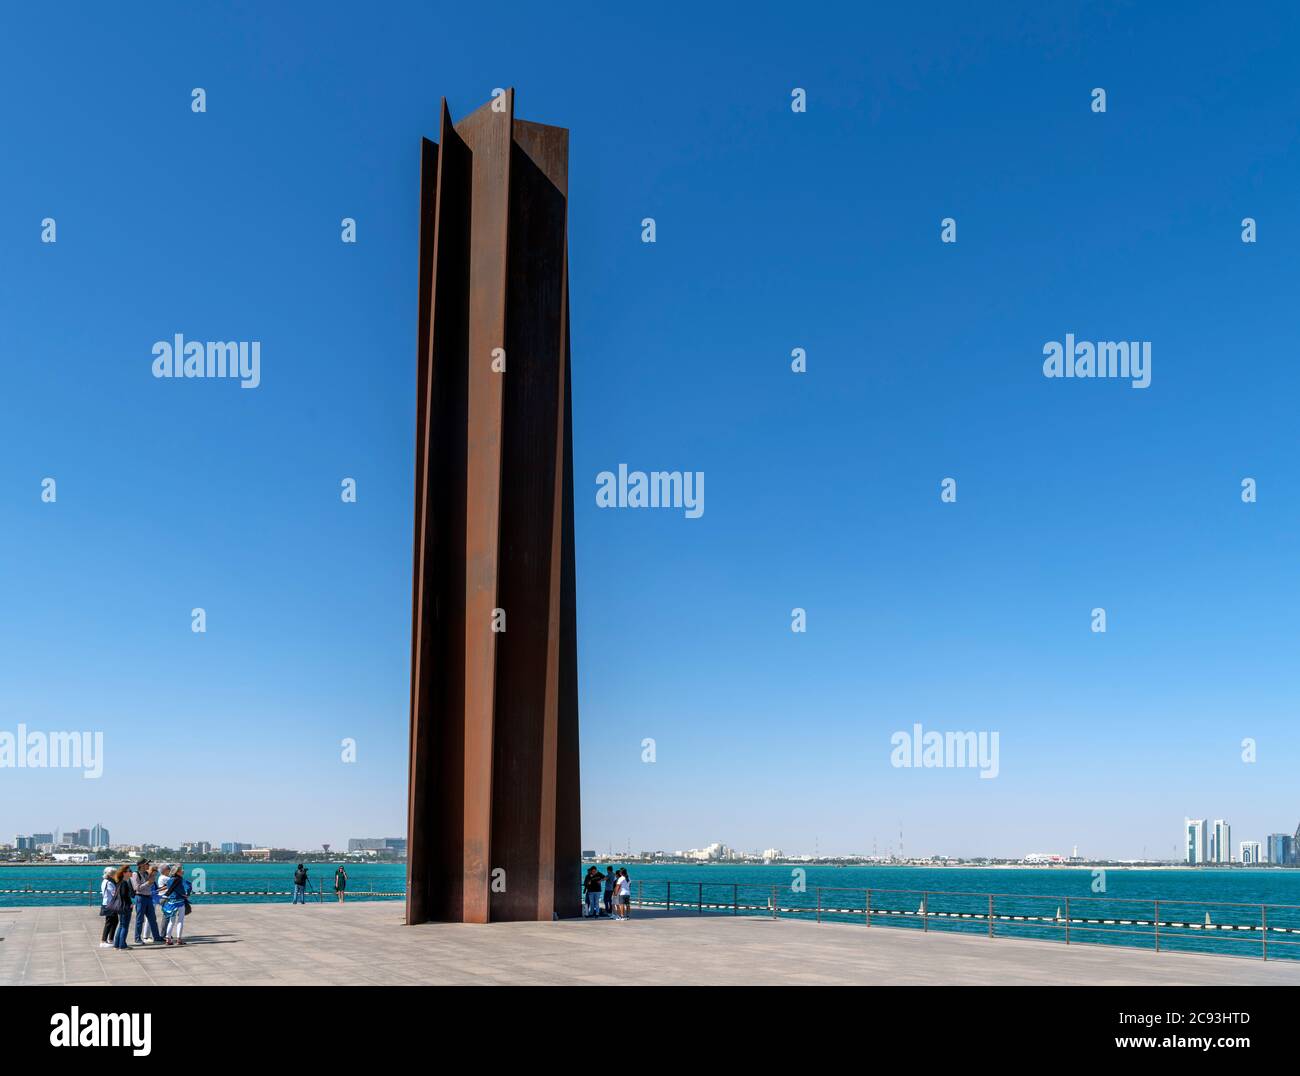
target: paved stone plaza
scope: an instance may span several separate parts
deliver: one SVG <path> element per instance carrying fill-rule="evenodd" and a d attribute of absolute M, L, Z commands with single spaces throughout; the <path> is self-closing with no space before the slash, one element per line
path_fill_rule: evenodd
<path fill-rule="evenodd" d="M 739 917 L 649 914 L 625 923 L 581 920 L 546 923 L 404 925 L 401 902 L 293 906 L 289 904 L 198 905 L 186 924 L 187 946 L 177 949 L 154 944 L 122 952 L 97 947 L 102 922 L 93 907 L 0 908 L 0 984 L 256 984 L 260 985 L 573 984 L 995 984 L 999 985 L 1300 984 L 1300 962 L 1141 951 L 875 927 Z"/>

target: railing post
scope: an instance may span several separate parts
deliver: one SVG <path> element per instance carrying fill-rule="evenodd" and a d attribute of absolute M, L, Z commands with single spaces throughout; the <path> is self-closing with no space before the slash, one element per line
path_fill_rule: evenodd
<path fill-rule="evenodd" d="M 817 889 L 817 921 L 819 925 L 821 923 L 822 901 L 822 887 L 818 886 Z"/>
<path fill-rule="evenodd" d="M 865 907 L 866 917 L 866 921 L 868 928 L 870 925 L 871 904 L 870 899 L 870 891 L 869 887 L 866 891 Z"/>
<path fill-rule="evenodd" d="M 993 897 L 991 893 L 988 897 L 988 934 L 989 938 L 994 938 L 993 902 Z"/>
<path fill-rule="evenodd" d="M 738 884 L 733 884 L 733 915 L 738 915 Z"/>
<path fill-rule="evenodd" d="M 671 883 L 670 881 L 666 883 L 666 896 L 665 907 L 666 911 L 670 911 L 671 905 Z"/>
<path fill-rule="evenodd" d="M 777 888 L 775 885 L 771 887 L 771 895 L 770 900 L 773 920 L 774 919 L 778 918 L 777 909 Z"/>
<path fill-rule="evenodd" d="M 1267 961 L 1267 906 L 1261 903 L 1261 924 L 1262 958 Z"/>
<path fill-rule="evenodd" d="M 1155 938 L 1155 950 L 1158 954 L 1160 950 L 1159 933 L 1160 920 L 1159 909 L 1159 900 L 1154 900 L 1154 916 Z"/>
<path fill-rule="evenodd" d="M 702 883 L 698 883 L 697 904 L 697 914 L 702 914 Z"/>
<path fill-rule="evenodd" d="M 1065 899 L 1065 944 L 1070 945 L 1070 912 L 1069 899 L 1067 895 Z"/>
<path fill-rule="evenodd" d="M 923 931 L 928 931 L 928 892 L 923 892 L 922 912 L 923 920 Z"/>
<path fill-rule="evenodd" d="M 637 906 L 643 906 L 643 881 L 638 878 L 637 889 Z"/>

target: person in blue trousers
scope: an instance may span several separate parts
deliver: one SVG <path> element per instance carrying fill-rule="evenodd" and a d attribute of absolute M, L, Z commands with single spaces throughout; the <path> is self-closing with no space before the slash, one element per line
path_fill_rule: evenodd
<path fill-rule="evenodd" d="M 598 917 L 600 913 L 601 890 L 605 875 L 601 874 L 595 866 L 590 866 L 583 883 L 586 902 L 586 909 L 584 913 L 587 917 Z"/>
<path fill-rule="evenodd" d="M 308 871 L 301 862 L 297 867 L 294 876 L 294 885 L 293 904 L 306 903 L 305 897 L 308 880 Z"/>
<path fill-rule="evenodd" d="M 605 866 L 603 902 L 604 913 L 607 917 L 615 914 L 616 893 L 618 881 L 618 875 L 612 866 Z"/>
<path fill-rule="evenodd" d="M 136 916 L 134 933 L 136 946 L 152 942 L 161 942 L 163 938 L 158 927 L 155 910 L 155 898 L 158 868 L 145 858 L 139 862 L 134 880 Z M 147 924 L 149 928 L 149 936 L 142 938 L 143 927 Z"/>
<path fill-rule="evenodd" d="M 134 903 L 134 889 L 132 883 L 132 874 L 129 864 L 121 866 L 114 878 L 115 887 L 114 905 L 118 915 L 118 924 L 113 947 L 118 950 L 126 950 L 130 948 L 126 941 Z"/>

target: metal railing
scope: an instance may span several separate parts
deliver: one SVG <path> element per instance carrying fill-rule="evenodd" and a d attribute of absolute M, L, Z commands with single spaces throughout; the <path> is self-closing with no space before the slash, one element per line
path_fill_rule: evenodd
<path fill-rule="evenodd" d="M 26 887 L 0 889 L 0 898 L 7 895 L 22 896 L 66 896 L 75 897 L 97 906 L 101 900 L 101 886 L 97 883 L 89 887 L 69 888 L 50 888 Z M 280 897 L 291 900 L 294 895 L 293 887 L 286 889 L 240 889 L 218 890 L 212 889 L 196 890 L 191 894 L 191 898 L 244 896 L 242 897 Z M 405 898 L 405 890 L 374 889 L 374 882 L 367 882 L 364 887 L 350 882 L 344 896 L 362 899 L 389 898 Z M 308 887 L 304 895 L 316 903 L 328 902 L 337 899 L 330 879 L 328 886 L 322 878 Z"/>
<path fill-rule="evenodd" d="M 1300 905 L 1142 898 L 1093 897 L 813 886 L 800 890 L 785 886 L 744 883 L 678 882 L 642 879 L 635 883 L 633 907 L 678 912 L 712 913 L 844 922 L 984 935 L 988 937 L 1043 938 L 1071 944 L 1103 944 L 1154 951 L 1182 951 L 1251 956 L 1262 959 L 1300 959 Z"/>

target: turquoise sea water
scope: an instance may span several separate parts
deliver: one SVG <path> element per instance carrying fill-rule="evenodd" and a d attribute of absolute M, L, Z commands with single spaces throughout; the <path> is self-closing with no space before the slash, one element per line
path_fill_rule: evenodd
<path fill-rule="evenodd" d="M 635 900 L 649 912 L 670 906 L 677 913 L 770 915 L 774 903 L 781 918 L 816 919 L 846 922 L 866 924 L 869 895 L 871 925 L 987 934 L 991 911 L 995 935 L 1063 939 L 1068 917 L 1071 941 L 1156 947 L 1154 922 L 1160 921 L 1160 948 L 1263 955 L 1265 941 L 1269 958 L 1300 958 L 1300 871 L 1275 869 L 1105 870 L 1099 883 L 1093 869 L 994 869 L 898 867 L 807 867 L 801 877 L 789 866 L 705 866 L 628 864 Z M 97 904 L 102 867 L 0 867 L 0 907 L 48 904 Z M 237 864 L 206 864 L 201 887 L 192 866 L 198 900 L 215 903 L 290 901 L 293 864 Z M 349 864 L 348 900 L 400 900 L 405 888 L 405 864 Z M 312 899 L 332 900 L 333 863 L 309 866 Z"/>
<path fill-rule="evenodd" d="M 1110 869 L 1103 872 L 1104 893 L 1093 892 L 1094 873 L 1092 868 L 1048 868 L 1004 869 L 865 866 L 823 867 L 806 868 L 807 887 L 893 889 L 955 893 L 1038 895 L 1078 898 L 1107 897 L 1143 900 L 1160 899 L 1192 901 L 1291 904 L 1300 906 L 1300 869 L 1164 869 L 1130 870 Z M 726 884 L 791 886 L 793 866 L 652 866 L 628 864 L 630 878 L 659 879 L 677 884 Z"/>
<path fill-rule="evenodd" d="M 70 865 L 64 866 L 0 867 L 0 907 L 84 903 L 98 905 L 103 866 Z M 292 899 L 292 880 L 296 864 L 214 863 L 210 864 L 186 864 L 186 872 L 201 899 L 215 903 L 250 903 Z M 401 899 L 405 888 L 405 864 L 347 864 L 348 899 Z M 333 901 L 333 875 L 337 864 L 308 864 L 311 899 L 325 898 Z"/>
<path fill-rule="evenodd" d="M 923 891 L 1087 898 L 1104 896 L 1117 899 L 1259 903 L 1300 906 L 1300 869 L 1109 870 L 1104 873 L 1105 893 L 1094 893 L 1092 869 L 997 869 L 860 866 L 844 867 L 807 867 L 806 887 Z M 786 900 L 793 880 L 792 867 L 752 865 L 649 865 L 625 864 L 634 882 L 660 881 L 682 887 L 704 885 L 707 894 L 719 886 L 780 887 Z M 63 897 L 6 892 L 13 889 L 80 890 L 89 903 L 91 890 L 97 893 L 103 867 L 72 865 L 52 867 L 0 867 L 0 906 L 36 903 L 81 903 L 76 894 Z M 205 887 L 219 903 L 267 900 L 275 897 L 215 894 L 267 890 L 290 897 L 294 864 L 218 864 L 188 866 L 191 873 L 200 868 L 206 872 Z M 373 894 L 402 894 L 405 888 L 405 863 L 348 865 L 349 897 L 368 898 Z M 330 891 L 335 864 L 308 865 L 313 891 L 322 883 Z"/>

